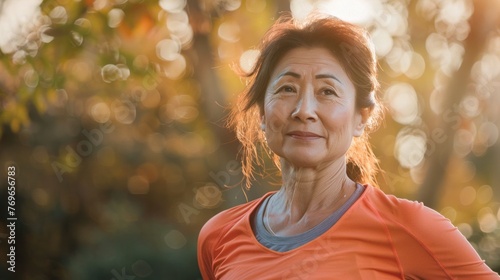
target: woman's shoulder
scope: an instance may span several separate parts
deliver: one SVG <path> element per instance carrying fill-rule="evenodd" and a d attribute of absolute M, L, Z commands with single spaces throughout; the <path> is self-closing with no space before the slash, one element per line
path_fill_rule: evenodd
<path fill-rule="evenodd" d="M 264 198 L 272 193 L 268 193 L 261 198 L 230 208 L 219 213 L 207 221 L 202 228 L 199 234 L 197 247 L 198 255 L 198 261 L 201 271 L 205 278 L 209 278 L 209 275 L 213 275 L 212 268 L 213 270 L 212 263 L 214 259 L 221 240 L 230 240 L 236 238 L 243 232 L 247 232 L 246 227 L 248 225 L 245 220 L 249 221 L 248 217 Z"/>
<path fill-rule="evenodd" d="M 366 199 L 368 200 L 378 208 L 376 209 L 392 212 L 396 214 L 401 213 L 401 211 L 409 211 L 413 212 L 416 210 L 423 210 L 428 209 L 434 211 L 427 207 L 421 202 L 416 201 L 404 198 L 398 197 L 392 194 L 388 194 L 376 187 L 369 185 L 365 185 L 366 189 Z"/>
<path fill-rule="evenodd" d="M 453 227 L 449 221 L 449 220 L 433 209 L 426 206 L 421 202 L 416 201 L 404 198 L 401 198 L 391 194 L 387 194 L 380 189 L 370 186 L 366 186 L 366 199 L 369 203 L 380 215 L 385 220 L 389 220 L 395 223 L 400 223 L 408 228 L 421 229 L 425 223 L 425 228 L 429 228 L 430 223 L 438 224 L 442 227 Z"/>
<path fill-rule="evenodd" d="M 397 197 L 370 186 L 366 186 L 365 195 L 365 201 L 363 210 L 368 210 L 376 216 L 375 220 L 382 225 L 389 235 L 393 247 L 404 270 L 406 275 L 414 275 L 421 279 L 452 279 L 450 278 L 499 279 L 496 275 L 487 267 L 467 240 L 451 222 L 451 221 L 436 211 L 419 202 Z"/>
<path fill-rule="evenodd" d="M 448 232 L 457 232 L 456 227 L 444 216 L 435 210 L 424 205 L 424 203 L 394 196 L 394 195 L 384 193 L 382 190 L 372 187 L 367 187 L 367 197 L 368 203 L 373 210 L 377 212 L 381 222 L 385 223 L 389 230 L 404 232 L 418 239 L 439 240 L 439 233 Z"/>
<path fill-rule="evenodd" d="M 208 238 L 212 235 L 216 236 L 220 236 L 220 233 L 227 232 L 229 228 L 233 227 L 245 220 L 254 210 L 262 201 L 266 197 L 272 193 L 268 193 L 263 196 L 254 200 L 247 202 L 243 204 L 232 207 L 221 212 L 211 218 L 205 223 L 200 232 L 200 238 Z"/>

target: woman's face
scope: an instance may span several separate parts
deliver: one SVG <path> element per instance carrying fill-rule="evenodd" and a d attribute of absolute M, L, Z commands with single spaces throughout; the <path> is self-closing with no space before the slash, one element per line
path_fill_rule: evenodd
<path fill-rule="evenodd" d="M 291 50 L 279 61 L 271 75 L 265 94 L 262 121 L 268 145 L 273 152 L 296 167 L 319 167 L 323 164 L 328 164 L 340 160 L 344 161 L 344 157 L 354 136 L 359 136 L 363 131 L 367 116 L 366 110 L 358 111 L 355 106 L 355 87 L 335 57 L 326 48 L 297 48 Z"/>

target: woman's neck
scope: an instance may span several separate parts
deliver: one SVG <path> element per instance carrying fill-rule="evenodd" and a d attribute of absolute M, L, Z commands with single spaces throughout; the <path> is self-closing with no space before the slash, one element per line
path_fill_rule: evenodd
<path fill-rule="evenodd" d="M 345 162 L 341 160 L 337 162 L 333 162 L 328 165 L 317 168 L 294 167 L 286 162 L 282 162 L 282 168 L 283 184 L 281 188 L 271 199 L 268 208 L 270 219 L 270 224 L 275 233 L 281 231 L 285 233 L 295 234 L 309 229 L 317 224 L 340 207 L 355 190 L 355 183 L 347 177 L 346 172 Z"/>

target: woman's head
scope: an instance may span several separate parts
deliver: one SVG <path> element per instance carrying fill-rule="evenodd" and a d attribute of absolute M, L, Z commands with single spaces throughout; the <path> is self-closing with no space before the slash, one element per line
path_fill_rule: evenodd
<path fill-rule="evenodd" d="M 288 17 L 278 20 L 265 35 L 260 47 L 260 54 L 252 71 L 246 75 L 250 82 L 238 101 L 233 111 L 231 123 L 236 129 L 238 139 L 243 143 L 243 172 L 249 179 L 252 175 L 252 167 L 254 162 L 261 163 L 255 144 L 261 142 L 266 146 L 266 141 L 263 133 L 260 128 L 261 119 L 265 109 L 264 103 L 271 76 L 276 67 L 285 56 L 293 50 L 302 49 L 323 49 L 332 56 L 340 65 L 354 87 L 354 108 L 359 112 L 364 111 L 369 117 L 365 126 L 369 132 L 375 127 L 380 110 L 378 102 L 375 94 L 378 88 L 376 59 L 373 48 L 365 31 L 360 28 L 333 17 L 315 15 L 300 23 Z M 356 138 L 347 153 L 347 170 L 349 177 L 354 180 L 366 183 L 374 183 L 374 176 L 377 170 L 377 162 L 371 150 L 365 133 Z M 275 163 L 279 165 L 279 159 L 275 156 Z"/>

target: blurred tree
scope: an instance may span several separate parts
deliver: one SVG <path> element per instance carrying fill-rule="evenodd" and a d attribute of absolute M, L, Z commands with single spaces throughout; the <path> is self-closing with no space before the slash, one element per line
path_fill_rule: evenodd
<path fill-rule="evenodd" d="M 452 108 L 454 104 L 459 104 L 464 98 L 468 92 L 469 77 L 474 64 L 481 55 L 489 37 L 496 28 L 500 28 L 500 6 L 497 1 L 474 1 L 474 12 L 469 20 L 470 29 L 469 34 L 464 41 L 464 53 L 460 67 L 449 81 L 446 90 L 443 104 L 444 108 Z M 418 199 L 427 205 L 432 208 L 437 207 L 444 179 L 448 165 L 449 158 L 452 156 L 454 138 L 448 137 L 445 141 L 437 143 L 435 148 L 436 152 L 432 154 L 427 172 L 421 185 Z M 435 129 L 443 131 L 444 135 L 453 135 L 455 128 L 454 122 L 440 120 L 441 121 Z"/>

